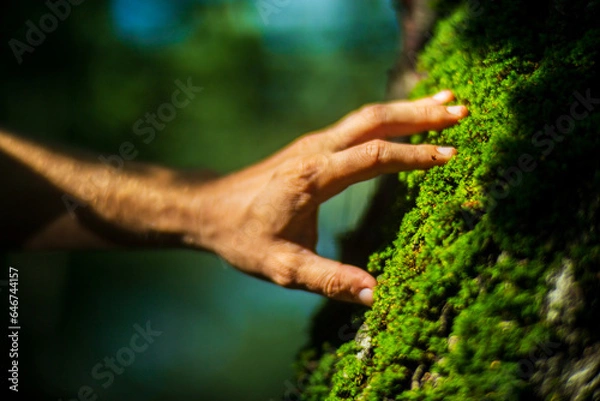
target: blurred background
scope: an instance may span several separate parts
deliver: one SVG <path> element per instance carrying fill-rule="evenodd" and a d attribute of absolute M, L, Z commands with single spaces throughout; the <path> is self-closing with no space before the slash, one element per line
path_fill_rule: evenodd
<path fill-rule="evenodd" d="M 2 50 L 0 57 L 0 127 L 44 141 L 64 143 L 109 156 L 118 154 L 121 143 L 132 142 L 137 152 L 134 159 L 183 168 L 207 168 L 225 174 L 262 159 L 303 133 L 326 126 L 365 103 L 383 100 L 387 75 L 398 47 L 398 32 L 390 0 L 137 0 L 83 1 L 51 0 L 47 2 L 22 1 L 4 2 L 0 7 Z M 41 399 L 84 399 L 77 393 L 87 385 L 100 400 L 276 400 L 293 386 L 292 369 L 296 353 L 306 340 L 311 317 L 323 300 L 312 294 L 282 289 L 239 273 L 216 256 L 194 251 L 160 251 L 127 252 L 13 253 L 1 255 L 2 269 L 19 268 L 20 321 L 20 388 Z M 354 186 L 325 204 L 321 209 L 319 253 L 332 258 L 339 256 L 335 238 L 355 225 L 374 188 L 373 181 Z M 154 136 L 140 135 L 134 124 L 170 101 L 178 80 L 203 89 L 156 130 Z M 162 333 L 110 380 L 92 371 L 107 358 L 125 357 L 136 326 L 147 327 Z M 32 33 L 32 27 L 43 28 L 42 35 Z M 7 293 L 5 280 L 1 289 L 3 300 Z"/>

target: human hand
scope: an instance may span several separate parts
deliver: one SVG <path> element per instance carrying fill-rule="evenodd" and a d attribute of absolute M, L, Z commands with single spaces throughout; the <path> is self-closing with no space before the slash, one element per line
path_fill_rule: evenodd
<path fill-rule="evenodd" d="M 318 209 L 320 205 L 352 184 L 373 178 L 381 174 L 416 169 L 425 169 L 446 163 L 456 152 L 455 148 L 393 143 L 385 139 L 427 130 L 440 130 L 456 123 L 468 113 L 464 106 L 442 106 L 453 98 L 451 91 L 442 91 L 436 95 L 411 102 L 401 101 L 366 106 L 350 114 L 330 127 L 303 136 L 272 156 L 250 167 L 225 177 L 204 183 L 189 205 L 200 213 L 199 220 L 190 220 L 185 239 L 187 245 L 211 250 L 242 271 L 271 281 L 284 287 L 308 290 L 334 299 L 359 303 L 370 306 L 373 302 L 372 291 L 376 284 L 375 278 L 360 268 L 324 258 L 316 254 Z"/>

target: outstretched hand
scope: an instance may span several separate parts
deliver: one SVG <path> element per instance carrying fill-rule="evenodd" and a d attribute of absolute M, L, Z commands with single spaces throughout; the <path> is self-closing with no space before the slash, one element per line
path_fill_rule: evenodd
<path fill-rule="evenodd" d="M 320 205 L 352 184 L 373 178 L 381 174 L 416 169 L 425 169 L 445 163 L 456 154 L 455 148 L 395 143 L 385 140 L 397 136 L 404 136 L 427 130 L 439 130 L 455 124 L 468 113 L 464 106 L 443 106 L 454 97 L 450 91 L 442 91 L 436 95 L 411 102 L 405 101 L 368 105 L 350 114 L 332 126 L 303 136 L 272 156 L 250 167 L 228 176 L 204 183 L 190 205 L 201 208 L 199 220 L 192 220 L 184 240 L 191 247 L 201 247 L 215 252 L 242 271 L 271 281 L 284 287 L 308 290 L 334 299 L 359 303 L 370 306 L 373 301 L 372 291 L 376 284 L 375 278 L 360 268 L 324 258 L 316 254 L 318 209 Z"/>

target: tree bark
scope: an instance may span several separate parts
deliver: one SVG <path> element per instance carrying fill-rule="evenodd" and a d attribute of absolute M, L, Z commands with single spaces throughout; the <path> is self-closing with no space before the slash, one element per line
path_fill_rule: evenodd
<path fill-rule="evenodd" d="M 343 240 L 343 259 L 350 264 L 365 265 L 379 278 L 372 312 L 356 307 L 329 303 L 315 319 L 312 342 L 300 356 L 299 378 L 301 399 L 420 400 L 600 400 L 600 178 L 599 139 L 600 113 L 600 29 L 597 25 L 600 9 L 598 1 L 571 1 L 547 0 L 541 5 L 511 0 L 488 2 L 439 0 L 435 15 L 424 1 L 397 1 L 403 36 L 402 52 L 390 74 L 389 98 L 420 96 L 446 87 L 454 90 L 460 103 L 468 105 L 472 115 L 457 126 L 440 133 L 430 133 L 427 142 L 456 144 L 459 156 L 441 169 L 384 178 L 360 227 Z M 415 72 L 416 52 L 427 74 Z"/>

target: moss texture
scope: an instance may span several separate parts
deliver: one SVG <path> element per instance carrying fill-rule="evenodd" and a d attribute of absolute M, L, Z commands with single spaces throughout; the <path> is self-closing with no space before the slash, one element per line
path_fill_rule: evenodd
<path fill-rule="evenodd" d="M 358 310 L 345 326 L 317 324 L 318 340 L 301 354 L 298 364 L 298 390 L 286 398 L 309 400 L 525 400 L 600 399 L 600 83 L 598 71 L 600 56 L 600 1 L 559 0 L 535 2 L 499 0 L 487 2 L 438 1 L 435 6 L 440 16 L 430 41 L 420 58 L 419 67 L 428 74 L 412 94 L 417 97 L 451 87 L 459 102 L 468 106 L 471 114 L 456 127 L 415 137 L 414 142 L 453 144 L 460 154 L 445 166 L 398 175 L 408 190 L 397 203 L 411 206 L 401 217 L 396 241 L 370 257 L 369 270 L 379 277 L 374 306 L 371 311 Z M 353 333 L 365 321 L 355 338 Z"/>

